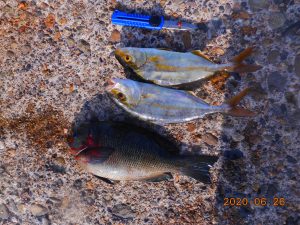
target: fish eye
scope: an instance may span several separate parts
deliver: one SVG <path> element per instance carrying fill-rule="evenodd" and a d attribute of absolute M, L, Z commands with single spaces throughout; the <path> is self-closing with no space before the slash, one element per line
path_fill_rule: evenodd
<path fill-rule="evenodd" d="M 122 93 L 120 91 L 117 95 L 117 98 L 122 101 L 125 101 L 126 100 L 126 96 Z"/>
<path fill-rule="evenodd" d="M 126 55 L 124 58 L 126 62 L 127 62 L 131 61 L 131 57 L 132 56 Z"/>

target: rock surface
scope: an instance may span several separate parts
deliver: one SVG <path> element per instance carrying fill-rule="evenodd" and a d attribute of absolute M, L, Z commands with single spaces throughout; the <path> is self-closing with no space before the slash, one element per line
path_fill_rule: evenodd
<path fill-rule="evenodd" d="M 162 224 L 296 224 L 299 220 L 299 145 L 300 67 L 299 45 L 299 1 L 273 0 L 216 0 L 105 1 L 34 1 L 0 0 L 0 209 L 0 224 Z M 200 50 L 217 63 L 226 63 L 248 46 L 256 46 L 256 52 L 245 62 L 263 65 L 262 70 L 252 73 L 233 73 L 231 77 L 220 75 L 198 84 L 192 91 L 208 103 L 220 105 L 246 87 L 252 87 L 252 91 L 240 104 L 258 113 L 254 118 L 238 118 L 223 114 L 214 114 L 188 123 L 163 126 L 150 124 L 134 119 L 114 104 L 105 94 L 104 88 L 108 78 L 115 77 L 122 78 L 126 77 L 137 78 L 129 71 L 124 69 L 114 57 L 113 52 L 116 48 L 125 46 L 165 48 L 180 51 Z M 173 179 L 156 183 L 144 182 L 121 182 L 111 185 L 85 172 L 69 153 L 65 138 L 72 126 L 94 119 L 126 121 L 148 128 L 174 141 L 182 152 L 190 154 L 207 154 L 220 156 L 218 163 L 211 169 L 212 185 L 205 185 L 187 177 L 173 174 Z M 111 25 L 111 15 L 114 9 L 139 13 L 163 15 L 201 24 L 201 29 L 184 33 L 170 30 L 152 31 L 136 28 Z M 244 206 L 225 206 L 224 198 L 246 198 L 249 203 Z M 253 200 L 258 197 L 267 199 L 267 206 L 255 205 Z M 284 199 L 285 206 L 274 206 L 275 197 Z"/>
<path fill-rule="evenodd" d="M 0 207 L 0 219 L 5 220 L 9 218 L 9 212 L 6 206 L 7 205 L 1 204 Z"/>

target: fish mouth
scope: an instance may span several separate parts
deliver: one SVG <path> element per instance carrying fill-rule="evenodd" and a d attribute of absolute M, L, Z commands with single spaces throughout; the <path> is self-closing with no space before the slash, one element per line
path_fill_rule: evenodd
<path fill-rule="evenodd" d="M 115 79 L 113 78 L 109 79 L 108 79 L 106 83 L 105 90 L 110 93 L 112 92 L 112 91 L 115 87 L 117 83 Z"/>
<path fill-rule="evenodd" d="M 125 56 L 127 54 L 125 52 L 120 49 L 116 49 L 115 52 L 114 51 L 116 57 L 120 57 L 121 58 Z"/>

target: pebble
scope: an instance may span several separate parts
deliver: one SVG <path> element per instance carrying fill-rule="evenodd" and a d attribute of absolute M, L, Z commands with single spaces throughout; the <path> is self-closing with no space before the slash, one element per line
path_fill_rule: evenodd
<path fill-rule="evenodd" d="M 254 11 L 258 11 L 262 9 L 266 9 L 268 8 L 270 4 L 269 0 L 249 0 L 249 4 L 251 9 Z"/>
<path fill-rule="evenodd" d="M 275 29 L 279 28 L 283 26 L 286 20 L 285 15 L 280 12 L 278 12 L 271 14 L 271 15 L 268 22 L 270 27 L 273 29 Z"/>
<path fill-rule="evenodd" d="M 285 86 L 287 82 L 287 78 L 284 76 L 283 76 L 278 72 L 272 72 L 268 77 L 268 86 L 270 91 L 276 91 L 283 92 L 285 90 Z"/>
<path fill-rule="evenodd" d="M 24 214 L 26 210 L 25 205 L 20 203 L 20 204 L 17 205 L 18 211 L 20 214 Z"/>
<path fill-rule="evenodd" d="M 124 219 L 134 218 L 135 214 L 135 212 L 133 211 L 129 205 L 125 204 L 119 204 L 115 205 L 111 210 L 111 213 L 116 216 Z"/>
<path fill-rule="evenodd" d="M 21 47 L 20 49 L 23 55 L 29 54 L 32 50 L 30 45 L 26 44 L 22 46 Z"/>
<path fill-rule="evenodd" d="M 68 37 L 67 39 L 66 37 L 66 41 L 69 47 L 73 47 L 75 44 L 75 42 L 73 38 L 72 37 Z"/>
<path fill-rule="evenodd" d="M 18 209 L 14 201 L 12 200 L 13 199 L 9 200 L 8 204 L 9 210 L 15 214 L 17 214 L 18 216 L 19 212 Z"/>
<path fill-rule="evenodd" d="M 4 173 L 5 172 L 5 168 L 2 166 L 0 166 L 0 174 Z"/>
<path fill-rule="evenodd" d="M 233 133 L 232 136 L 231 136 L 234 141 L 239 142 L 243 140 L 244 140 L 245 137 L 241 134 L 237 133 Z"/>
<path fill-rule="evenodd" d="M 3 142 L 1 140 L 0 143 L 0 151 L 4 150 L 5 148 L 5 146 Z"/>
<path fill-rule="evenodd" d="M 121 39 L 121 35 L 119 31 L 117 30 L 113 30 L 111 34 L 110 41 L 114 43 L 115 42 L 119 42 Z"/>
<path fill-rule="evenodd" d="M 244 155 L 243 152 L 237 149 L 233 150 L 226 150 L 224 153 L 224 157 L 230 160 L 236 160 L 241 158 L 245 156 Z"/>
<path fill-rule="evenodd" d="M 51 224 L 49 220 L 48 219 L 44 217 L 43 219 L 42 217 L 42 225 L 50 225 Z"/>
<path fill-rule="evenodd" d="M 87 41 L 81 39 L 78 44 L 78 46 L 79 50 L 88 55 L 90 55 L 91 52 L 90 45 Z"/>
<path fill-rule="evenodd" d="M 271 50 L 269 53 L 267 58 L 269 63 L 273 64 L 277 62 L 277 60 L 279 57 L 280 52 L 277 50 Z"/>
<path fill-rule="evenodd" d="M 294 63 L 295 71 L 296 75 L 300 78 L 300 54 L 296 56 Z"/>
<path fill-rule="evenodd" d="M 48 211 L 47 208 L 46 208 L 43 206 L 39 204 L 34 204 L 30 206 L 30 212 L 35 216 L 41 216 L 46 215 Z"/>
<path fill-rule="evenodd" d="M 4 219 L 4 220 L 9 218 L 9 212 L 6 206 L 7 205 L 1 204 L 0 205 L 0 219 Z"/>
<path fill-rule="evenodd" d="M 6 54 L 9 58 L 10 56 L 10 58 L 15 56 L 15 53 L 12 51 L 8 50 Z"/>
<path fill-rule="evenodd" d="M 210 133 L 205 134 L 202 138 L 203 142 L 207 144 L 212 146 L 216 146 L 218 143 L 218 138 L 212 134 Z"/>

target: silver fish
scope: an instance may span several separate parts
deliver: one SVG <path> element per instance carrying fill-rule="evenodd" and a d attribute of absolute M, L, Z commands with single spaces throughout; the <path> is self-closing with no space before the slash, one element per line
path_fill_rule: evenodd
<path fill-rule="evenodd" d="M 216 106 L 210 105 L 199 98 L 185 91 L 167 88 L 159 86 L 153 84 L 143 83 L 127 79 L 111 79 L 106 89 L 111 95 L 114 101 L 121 107 L 131 114 L 139 118 L 147 121 L 151 121 L 163 124 L 172 123 L 177 123 L 189 121 L 203 117 L 207 114 L 218 112 L 227 113 L 234 116 L 253 116 L 254 113 L 246 109 L 235 107 L 239 102 L 247 93 L 248 89 L 245 90 L 222 105 Z"/>
<path fill-rule="evenodd" d="M 119 61 L 132 69 L 142 78 L 162 86 L 173 86 L 195 82 L 209 77 L 213 75 L 217 72 L 225 71 L 244 72 L 254 72 L 262 67 L 258 65 L 248 65 L 243 63 L 243 60 L 251 54 L 253 50 L 252 48 L 248 48 L 235 57 L 232 62 L 224 64 L 216 64 L 198 50 L 184 53 L 152 48 L 140 48 L 129 47 L 117 49 L 115 52 L 116 57 Z"/>

